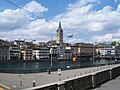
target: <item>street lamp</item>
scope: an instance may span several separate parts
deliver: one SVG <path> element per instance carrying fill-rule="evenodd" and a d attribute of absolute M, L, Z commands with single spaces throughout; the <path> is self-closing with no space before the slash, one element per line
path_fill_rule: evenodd
<path fill-rule="evenodd" d="M 48 74 L 51 74 L 51 69 L 53 64 L 52 57 L 53 52 L 52 43 L 52 34 L 51 32 L 51 36 L 50 45 L 50 66 L 48 70 Z"/>
<path fill-rule="evenodd" d="M 52 59 L 53 49 L 51 44 L 50 53 L 51 57 L 50 61 L 51 59 L 50 68 L 52 68 L 52 63 L 53 65 Z"/>
<path fill-rule="evenodd" d="M 117 63 L 118 59 L 117 61 L 117 56 L 118 52 L 117 51 L 118 45 L 117 41 L 114 48 L 115 48 L 115 63 Z"/>
<path fill-rule="evenodd" d="M 93 65 L 95 61 L 94 55 L 95 57 L 94 52 L 94 42 L 93 44 Z"/>

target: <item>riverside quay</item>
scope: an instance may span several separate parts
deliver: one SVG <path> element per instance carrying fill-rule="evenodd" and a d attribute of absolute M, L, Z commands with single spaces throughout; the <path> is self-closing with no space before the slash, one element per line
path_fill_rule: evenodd
<path fill-rule="evenodd" d="M 110 65 L 106 65 L 93 67 L 77 69 L 63 70 L 63 71 L 59 69 L 58 71 L 54 71 L 50 73 L 46 72 L 38 73 L 28 73 L 24 74 L 6 73 L 0 73 L 0 90 L 22 90 L 20 89 L 25 90 L 86 90 L 86 89 L 88 90 L 94 88 L 95 88 L 100 85 L 106 82 L 115 78 L 120 75 L 120 64 L 114 64 Z"/>

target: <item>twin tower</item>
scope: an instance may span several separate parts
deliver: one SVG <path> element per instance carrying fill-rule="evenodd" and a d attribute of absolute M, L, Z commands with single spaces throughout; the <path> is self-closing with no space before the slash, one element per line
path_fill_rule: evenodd
<path fill-rule="evenodd" d="M 61 27 L 61 22 L 59 22 L 59 24 L 58 28 L 56 32 L 56 43 L 59 44 L 63 44 L 63 31 Z"/>

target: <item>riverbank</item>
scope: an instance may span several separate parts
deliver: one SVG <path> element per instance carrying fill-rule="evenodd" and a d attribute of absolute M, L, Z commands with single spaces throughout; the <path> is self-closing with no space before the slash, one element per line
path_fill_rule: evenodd
<path fill-rule="evenodd" d="M 30 60 L 26 61 L 21 60 L 17 61 L 18 60 L 2 61 L 0 63 L 0 72 L 5 73 L 19 73 L 17 74 L 22 73 L 38 73 L 45 72 L 49 69 L 52 69 L 52 71 L 56 71 L 59 67 L 60 68 L 63 70 L 77 69 L 81 68 L 92 67 L 106 65 L 106 64 L 109 65 L 117 63 L 114 61 L 116 60 L 96 60 L 95 58 L 94 63 L 92 60 L 84 59 L 73 61 L 69 59 L 70 60 L 53 60 L 52 63 L 52 68 L 51 65 L 51 60 L 38 60 L 28 61 Z M 120 63 L 119 59 L 117 62 L 118 63 Z"/>
<path fill-rule="evenodd" d="M 41 62 L 44 61 L 42 62 L 47 61 L 51 61 L 51 59 L 46 59 L 32 60 L 26 60 L 19 59 L 15 60 L 0 60 L 0 62 Z M 95 60 L 103 60 L 101 59 L 110 60 L 120 60 L 120 58 L 118 57 L 114 58 L 116 57 L 94 57 Z M 87 61 L 92 60 L 92 57 L 91 57 L 82 56 L 78 58 L 77 57 L 75 61 L 85 60 L 89 60 Z M 73 61 L 72 57 L 71 59 L 61 59 L 53 58 L 52 61 Z"/>
<path fill-rule="evenodd" d="M 91 73 L 102 70 L 109 68 L 115 67 L 119 65 L 117 64 L 113 65 L 101 66 L 97 67 L 85 68 L 79 69 L 69 70 L 61 71 L 61 75 L 59 76 L 57 71 L 53 72 L 50 74 L 48 74 L 48 72 L 39 73 L 25 74 L 18 74 L 4 73 L 0 73 L 0 81 L 3 83 L 5 83 L 16 86 L 16 90 L 18 90 L 26 88 L 33 87 L 33 82 L 35 79 L 36 85 L 36 86 L 41 85 L 47 84 L 50 83 L 56 82 L 60 80 L 63 81 L 61 80 L 65 80 L 69 78 L 72 78 L 80 76 Z"/>

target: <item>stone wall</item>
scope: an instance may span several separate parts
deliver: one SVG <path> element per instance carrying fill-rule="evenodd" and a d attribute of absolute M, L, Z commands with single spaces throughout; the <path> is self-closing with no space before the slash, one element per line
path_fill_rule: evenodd
<path fill-rule="evenodd" d="M 94 80 L 92 82 L 93 87 L 94 87 L 109 80 L 110 80 L 110 70 L 102 70 L 104 71 L 99 71 L 93 74 L 92 76 Z"/>
<path fill-rule="evenodd" d="M 66 80 L 64 80 L 65 84 L 64 85 L 64 90 L 84 90 L 92 87 L 92 75 L 87 75 L 79 77 L 78 77 Z"/>
<path fill-rule="evenodd" d="M 114 78 L 120 75 L 120 67 L 115 67 L 117 68 L 114 68 L 111 70 L 112 74 L 112 78 Z"/>
<path fill-rule="evenodd" d="M 44 85 L 31 88 L 23 89 L 24 90 L 87 90 L 85 89 L 93 88 L 107 81 L 116 77 L 120 75 L 120 66 L 117 66 L 113 68 L 110 68 L 102 70 L 92 73 L 91 73 L 84 75 L 76 77 L 61 81 L 57 82 Z"/>

